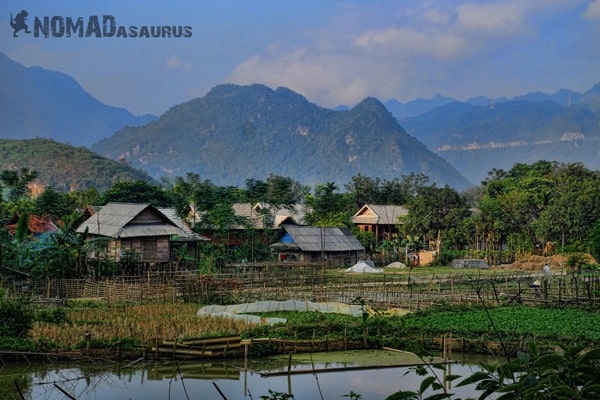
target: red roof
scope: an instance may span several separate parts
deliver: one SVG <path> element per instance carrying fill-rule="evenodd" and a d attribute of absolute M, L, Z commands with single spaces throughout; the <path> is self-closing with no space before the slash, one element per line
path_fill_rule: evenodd
<path fill-rule="evenodd" d="M 60 224 L 60 222 L 54 220 L 54 218 L 50 216 L 41 216 L 30 214 L 28 220 L 28 233 L 36 234 L 47 233 L 53 233 L 57 231 L 57 224 Z M 4 229 L 6 229 L 9 234 L 15 234 L 18 225 L 19 215 L 15 214 L 8 222 Z"/>

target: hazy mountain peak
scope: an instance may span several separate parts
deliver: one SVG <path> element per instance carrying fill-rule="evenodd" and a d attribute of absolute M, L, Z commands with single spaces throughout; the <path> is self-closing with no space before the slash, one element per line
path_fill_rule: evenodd
<path fill-rule="evenodd" d="M 37 137 L 45 137 L 61 142 L 77 145 L 89 145 L 113 133 L 124 126 L 145 124 L 157 117 L 147 115 L 138 118 L 124 109 L 105 105 L 83 89 L 79 83 L 71 77 L 63 73 L 38 67 L 26 67 L 12 60 L 4 54 L 0 52 L 0 138 L 15 139 L 27 139 Z"/>
<path fill-rule="evenodd" d="M 435 182 L 461 188 L 471 185 L 456 170 L 403 131 L 382 103 L 373 97 L 366 98 L 349 111 L 339 112 L 319 107 L 287 88 L 270 89 L 263 85 L 238 86 L 234 85 L 218 85 L 205 96 L 172 108 L 156 122 L 142 127 L 124 129 L 94 145 L 93 149 L 103 155 L 113 159 L 125 153 L 133 165 L 146 169 L 153 176 L 171 175 L 179 176 L 191 171 L 220 185 L 243 185 L 246 179 L 264 179 L 272 173 L 290 177 L 304 184 L 313 184 L 331 181 L 343 185 L 358 173 L 384 179 L 393 179 L 412 172 L 426 174 Z"/>
<path fill-rule="evenodd" d="M 388 114 L 389 112 L 387 109 L 379 100 L 374 97 L 367 97 L 359 102 L 356 106 L 351 109 L 354 111 L 361 111 L 378 112 Z"/>

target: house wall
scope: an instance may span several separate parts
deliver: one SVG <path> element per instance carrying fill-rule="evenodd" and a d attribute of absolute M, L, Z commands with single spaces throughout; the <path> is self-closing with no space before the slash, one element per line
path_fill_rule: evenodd
<path fill-rule="evenodd" d="M 121 258 L 124 251 L 134 252 L 140 256 L 139 262 L 153 263 L 168 262 L 170 261 L 170 242 L 168 236 L 160 236 L 158 237 L 137 238 L 113 240 L 109 241 L 107 249 L 109 258 L 117 262 L 121 261 Z"/>
<path fill-rule="evenodd" d="M 310 263 L 320 263 L 324 262 L 328 265 L 338 267 L 356 264 L 363 256 L 362 252 L 351 251 L 349 252 L 327 252 L 323 254 L 320 252 L 284 251 L 279 253 L 279 258 L 281 261 L 281 254 L 287 254 L 286 260 Z"/>
<path fill-rule="evenodd" d="M 163 219 L 149 208 L 147 208 L 135 217 L 128 225 L 141 224 L 164 223 L 164 219 Z"/>
<path fill-rule="evenodd" d="M 393 238 L 398 235 L 398 225 L 376 224 L 355 224 L 361 231 L 368 232 L 372 232 L 375 237 L 377 245 L 384 240 Z"/>
<path fill-rule="evenodd" d="M 162 262 L 166 262 L 170 261 L 170 244 L 168 236 L 162 236 L 158 237 L 137 238 L 127 239 L 121 239 L 121 249 L 124 250 L 133 251 L 140 256 L 140 262 L 147 262 L 151 263 Z"/>

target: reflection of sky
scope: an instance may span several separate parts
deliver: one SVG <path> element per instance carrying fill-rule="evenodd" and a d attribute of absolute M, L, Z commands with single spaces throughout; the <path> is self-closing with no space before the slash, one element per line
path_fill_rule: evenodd
<path fill-rule="evenodd" d="M 312 373 L 284 376 L 261 377 L 258 373 L 240 371 L 239 379 L 202 379 L 186 378 L 182 380 L 176 371 L 173 376 L 163 373 L 163 379 L 150 380 L 146 370 L 133 370 L 126 372 L 105 372 L 84 376 L 80 369 L 67 369 L 31 374 L 32 384 L 29 398 L 39 400 L 62 400 L 67 397 L 54 386 L 54 382 L 78 400 L 138 400 L 193 399 L 222 399 L 215 387 L 213 381 L 228 399 L 255 399 L 268 394 L 269 389 L 278 392 L 292 392 L 296 398 L 306 400 L 341 399 L 352 391 L 359 394 L 366 400 L 385 398 L 399 389 L 406 390 L 417 390 L 420 383 L 423 378 L 412 373 L 404 375 L 410 369 L 403 367 L 366 370 L 358 370 L 312 374 Z M 466 377 L 478 368 L 459 365 L 452 365 L 452 373 Z M 467 396 L 469 392 L 454 390 L 451 391 L 461 396 Z"/>

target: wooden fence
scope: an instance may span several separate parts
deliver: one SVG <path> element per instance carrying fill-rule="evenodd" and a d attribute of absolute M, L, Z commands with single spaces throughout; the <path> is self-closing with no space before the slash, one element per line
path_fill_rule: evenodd
<path fill-rule="evenodd" d="M 105 301 L 110 303 L 121 302 L 166 302 L 171 303 L 184 301 L 208 304 L 231 304 L 267 300 L 286 300 L 293 299 L 305 301 L 355 303 L 361 301 L 374 307 L 395 307 L 413 310 L 426 308 L 436 304 L 463 304 L 467 303 L 504 304 L 515 303 L 538 304 L 582 304 L 594 307 L 600 304 L 600 274 L 555 274 L 550 281 L 544 281 L 537 287 L 532 287 L 532 283 L 540 277 L 529 273 L 509 271 L 483 275 L 473 271 L 462 271 L 454 273 L 407 279 L 406 275 L 388 274 L 356 274 L 340 276 L 326 275 L 322 269 L 294 268 L 287 267 L 206 275 L 199 275 L 189 272 L 147 274 L 143 276 L 114 278 L 101 280 L 69 279 L 23 280 L 4 280 L 0 282 L 9 297 L 26 297 L 41 303 L 63 302 L 72 299 Z"/>

